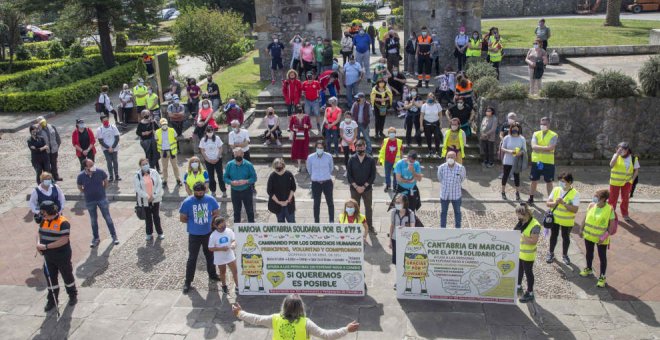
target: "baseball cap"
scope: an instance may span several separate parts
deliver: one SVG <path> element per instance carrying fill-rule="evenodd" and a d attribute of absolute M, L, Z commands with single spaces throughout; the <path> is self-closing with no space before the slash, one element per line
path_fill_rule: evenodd
<path fill-rule="evenodd" d="M 168 125 L 168 122 L 166 118 L 161 118 L 159 122 L 162 125 Z"/>

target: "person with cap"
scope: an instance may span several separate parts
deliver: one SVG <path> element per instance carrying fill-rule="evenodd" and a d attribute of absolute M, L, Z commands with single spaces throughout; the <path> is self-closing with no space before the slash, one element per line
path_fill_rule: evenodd
<path fill-rule="evenodd" d="M 332 174 L 334 167 L 332 155 L 324 150 L 325 144 L 322 140 L 317 140 L 315 152 L 309 155 L 306 162 L 307 169 L 310 176 L 313 201 L 313 211 L 315 224 L 320 222 L 320 211 L 321 195 L 323 192 L 328 208 L 329 222 L 334 224 L 333 180 L 332 182 Z"/>
<path fill-rule="evenodd" d="M 252 187 L 257 182 L 257 175 L 254 167 L 250 161 L 244 158 L 244 151 L 239 147 L 233 148 L 234 159 L 228 162 L 223 177 L 224 183 L 230 186 L 231 190 L 231 200 L 232 200 L 234 223 L 241 223 L 241 210 L 244 205 L 248 223 L 255 223 L 254 214 L 253 192 Z"/>
<path fill-rule="evenodd" d="M 366 152 L 372 155 L 372 146 L 370 136 L 370 116 L 372 112 L 372 107 L 370 101 L 366 100 L 365 94 L 362 92 L 360 92 L 354 96 L 356 100 L 352 105 L 350 111 L 354 120 L 355 120 L 358 125 L 357 138 L 360 139 L 364 139 L 366 143 Z"/>
<path fill-rule="evenodd" d="M 609 165 L 611 169 L 610 173 L 609 190 L 610 193 L 608 202 L 615 211 L 620 195 L 621 197 L 621 203 L 620 210 L 625 221 L 631 221 L 628 209 L 631 190 L 633 181 L 638 175 L 640 167 L 638 157 L 633 157 L 632 150 L 627 142 L 622 142 L 617 146 L 616 151 L 613 155 Z"/>
<path fill-rule="evenodd" d="M 319 135 L 321 132 L 321 128 L 320 124 L 321 120 L 320 113 L 320 100 L 321 86 L 319 81 L 313 79 L 313 74 L 310 70 L 306 74 L 306 81 L 302 83 L 302 95 L 304 99 L 304 107 L 305 113 L 311 117 L 316 117 L 316 124 Z"/>
<path fill-rule="evenodd" d="M 43 218 L 40 213 L 40 205 L 46 201 L 53 201 L 59 208 L 59 214 L 63 211 L 66 200 L 62 190 L 54 181 L 53 175 L 48 172 L 42 172 L 40 176 L 41 183 L 33 189 L 29 199 L 29 206 L 34 215 L 35 222 L 39 223 Z"/>
<path fill-rule="evenodd" d="M 162 181 L 158 171 L 150 167 L 149 162 L 147 158 L 141 158 L 139 161 L 139 168 L 135 174 L 134 183 L 137 199 L 137 206 L 144 210 L 145 220 L 146 241 L 150 241 L 153 237 L 152 235 L 154 226 L 160 240 L 165 239 L 161 225 L 160 212 L 160 205 L 163 194 Z"/>
<path fill-rule="evenodd" d="M 36 125 L 32 125 L 29 127 L 30 137 L 27 141 L 27 144 L 31 154 L 31 163 L 36 173 L 36 183 L 39 184 L 40 182 L 40 176 L 42 172 L 46 171 L 50 171 L 50 162 L 48 152 L 49 147 L 47 142 L 44 138 L 39 135 L 39 127 Z"/>
<path fill-rule="evenodd" d="M 298 74 L 296 70 L 290 69 L 287 73 L 286 79 L 282 80 L 282 94 L 284 98 L 285 103 L 287 106 L 287 118 L 295 114 L 296 114 L 295 109 L 300 103 L 302 92 L 302 82 L 298 78 Z"/>
<path fill-rule="evenodd" d="M 96 151 L 95 146 L 96 141 L 94 135 L 94 134 L 90 128 L 86 127 L 85 121 L 80 118 L 76 120 L 76 127 L 72 134 L 72 143 L 76 151 L 76 155 L 80 162 L 80 170 L 82 171 L 85 167 L 84 160 L 89 159 L 94 160 Z"/>
<path fill-rule="evenodd" d="M 410 209 L 417 211 L 421 206 L 419 191 L 416 185 L 417 181 L 421 181 L 423 177 L 422 170 L 419 161 L 417 161 L 418 156 L 415 151 L 411 150 L 405 159 L 401 159 L 394 167 L 394 173 L 396 177 L 397 183 L 396 193 L 403 193 L 408 196 L 409 205 Z"/>
<path fill-rule="evenodd" d="M 58 155 L 59 149 L 61 145 L 61 139 L 56 127 L 48 123 L 46 119 L 42 116 L 37 117 L 37 122 L 39 123 L 41 131 L 40 134 L 46 141 L 48 146 L 49 146 L 48 151 L 50 163 L 51 170 L 54 180 L 58 181 L 62 181 L 64 179 L 59 175 L 58 168 Z"/>
<path fill-rule="evenodd" d="M 44 309 L 45 313 L 57 307 L 59 292 L 59 275 L 61 274 L 66 291 L 69 297 L 68 306 L 74 306 L 77 302 L 77 291 L 71 258 L 72 258 L 72 251 L 69 238 L 71 226 L 68 220 L 60 214 L 60 207 L 55 202 L 47 200 L 43 202 L 39 205 L 40 214 L 43 216 L 43 221 L 39 222 L 38 237 L 38 242 L 35 249 L 44 256 L 44 274 L 48 283 L 47 303 Z"/>
<path fill-rule="evenodd" d="M 146 109 L 146 98 L 148 94 L 148 89 L 144 82 L 143 78 L 139 78 L 138 83 L 134 86 L 133 91 L 137 112 L 142 112 L 142 110 Z"/>
<path fill-rule="evenodd" d="M 102 215 L 106 223 L 114 244 L 118 246 L 119 242 L 115 229 L 113 221 L 110 214 L 109 205 L 105 190 L 108 184 L 108 176 L 105 171 L 96 167 L 93 160 L 88 159 L 84 161 L 85 169 L 78 174 L 77 181 L 77 186 L 79 191 L 84 194 L 85 205 L 89 213 L 93 237 L 89 247 L 94 248 L 100 243 L 100 238 L 98 228 L 98 215 L 97 208 L 100 209 Z"/>
<path fill-rule="evenodd" d="M 446 228 L 448 209 L 450 202 L 454 211 L 454 218 L 456 230 L 461 228 L 461 221 L 462 183 L 466 177 L 466 170 L 461 164 L 456 161 L 456 153 L 453 151 L 448 151 L 446 155 L 446 162 L 442 164 L 438 167 L 437 176 L 438 180 L 441 184 L 440 200 L 441 204 L 441 215 L 440 228 Z"/>
<path fill-rule="evenodd" d="M 187 224 L 188 240 L 188 258 L 186 266 L 186 275 L 182 293 L 187 294 L 191 288 L 191 285 L 194 279 L 200 247 L 206 259 L 206 267 L 210 281 L 220 281 L 213 262 L 213 254 L 209 249 L 209 239 L 212 232 L 212 220 L 219 215 L 219 205 L 216 199 L 206 194 L 207 188 L 204 183 L 198 181 L 193 187 L 194 194 L 186 198 L 181 204 L 179 210 L 179 221 Z"/>
<path fill-rule="evenodd" d="M 107 116 L 102 117 L 102 125 L 97 130 L 96 137 L 100 144 L 105 157 L 109 175 L 109 182 L 120 181 L 118 162 L 118 150 L 120 138 L 120 134 L 119 131 L 115 125 L 111 125 Z"/>
<path fill-rule="evenodd" d="M 177 136 L 181 135 L 183 131 L 183 124 L 185 120 L 185 106 L 181 105 L 179 96 L 173 94 L 172 99 L 172 103 L 169 104 L 167 108 L 168 121 L 169 121 Z"/>
<path fill-rule="evenodd" d="M 366 153 L 365 141 L 360 139 L 354 144 L 357 151 L 355 155 L 351 156 L 347 165 L 347 179 L 350 186 L 350 190 L 351 198 L 356 201 L 359 207 L 361 201 L 365 203 L 366 220 L 370 234 L 376 234 L 373 222 L 372 205 L 373 184 L 376 177 L 376 162 L 371 156 Z"/>
<path fill-rule="evenodd" d="M 364 71 L 359 63 L 357 63 L 354 56 L 350 55 L 348 58 L 348 63 L 344 64 L 342 72 L 343 73 L 344 85 L 346 92 L 346 97 L 348 104 L 348 108 L 352 108 L 353 104 L 355 98 L 354 97 L 357 93 L 360 83 L 362 80 L 364 75 Z"/>
<path fill-rule="evenodd" d="M 167 119 L 163 118 L 160 120 L 161 128 L 155 132 L 156 140 L 156 147 L 158 152 L 161 157 L 162 161 L 163 179 L 162 183 L 163 187 L 167 186 L 169 165 L 172 165 L 175 178 L 178 186 L 182 184 L 177 161 L 178 145 L 178 141 L 174 129 L 169 129 Z"/>

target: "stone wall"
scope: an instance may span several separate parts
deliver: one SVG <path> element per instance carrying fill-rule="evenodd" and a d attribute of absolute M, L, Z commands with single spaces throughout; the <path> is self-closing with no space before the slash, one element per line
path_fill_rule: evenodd
<path fill-rule="evenodd" d="M 642 159 L 660 159 L 660 116 L 657 109 L 660 105 L 660 98 L 648 97 L 631 97 L 618 99 L 584 99 L 580 98 L 558 99 L 497 100 L 491 99 L 481 99 L 479 106 L 479 113 L 483 113 L 486 107 L 491 106 L 496 110 L 500 125 L 506 120 L 506 115 L 510 112 L 516 112 L 522 123 L 524 136 L 529 141 L 533 132 L 539 129 L 540 118 L 546 116 L 551 118 L 551 129 L 559 134 L 559 143 L 556 153 L 560 159 L 609 159 L 618 143 L 624 141 L 631 143 L 633 150 L 640 155 Z"/>
<path fill-rule="evenodd" d="M 569 14 L 576 14 L 578 0 L 488 0 L 484 0 L 483 18 L 507 17 L 522 16 L 543 16 Z M 607 1 L 603 1 L 596 12 L 605 12 L 606 5 Z M 548 26 L 552 27 L 549 22 Z M 594 1 L 592 0 L 592 5 Z"/>
<path fill-rule="evenodd" d="M 272 34 L 277 34 L 285 45 L 283 60 L 286 70 L 291 59 L 291 49 L 288 43 L 295 34 L 300 34 L 304 38 L 309 37 L 313 39 L 317 37 L 330 38 L 331 14 L 330 1 L 322 0 L 255 0 L 256 17 L 257 21 L 254 26 L 254 31 L 257 35 L 257 41 L 255 46 L 260 52 L 260 57 L 255 60 L 260 66 L 260 75 L 262 80 L 270 80 L 270 60 L 265 49 L 272 39 Z"/>

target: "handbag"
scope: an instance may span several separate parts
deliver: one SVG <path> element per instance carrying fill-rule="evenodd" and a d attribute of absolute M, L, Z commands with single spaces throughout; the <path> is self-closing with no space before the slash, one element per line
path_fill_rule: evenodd
<path fill-rule="evenodd" d="M 551 228 L 554 223 L 554 210 L 556 209 L 558 205 L 556 206 L 550 210 L 546 211 L 546 212 L 543 219 L 543 224 L 544 228 Z M 572 188 L 564 194 L 561 198 L 563 199 L 573 188 Z"/>
<path fill-rule="evenodd" d="M 137 203 L 134 208 L 135 213 L 139 220 L 145 220 L 146 218 L 146 213 L 144 207 L 140 206 Z"/>

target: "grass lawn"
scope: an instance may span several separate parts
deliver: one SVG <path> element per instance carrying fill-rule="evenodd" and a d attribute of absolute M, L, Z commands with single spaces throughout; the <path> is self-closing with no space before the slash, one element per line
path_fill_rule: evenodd
<path fill-rule="evenodd" d="M 255 97 L 265 88 L 268 82 L 264 81 L 260 81 L 259 65 L 254 63 L 253 57 L 254 58 L 258 56 L 259 51 L 255 50 L 248 53 L 244 60 L 235 65 L 215 73 L 213 77 L 220 85 L 221 92 L 224 98 L 242 89 L 247 91 L 251 95 Z"/>
<path fill-rule="evenodd" d="M 549 18 L 546 23 L 551 29 L 552 36 L 549 41 L 549 47 L 576 46 L 626 45 L 644 45 L 649 43 L 649 31 L 654 28 L 660 28 L 660 22 L 656 21 L 632 20 L 622 20 L 623 27 L 603 27 L 604 19 L 555 19 Z M 492 26 L 498 27 L 506 48 L 522 47 L 526 48 L 531 46 L 535 37 L 534 30 L 538 26 L 538 21 L 534 19 L 528 20 L 500 20 L 494 21 L 482 20 L 482 30 L 486 31 Z"/>

